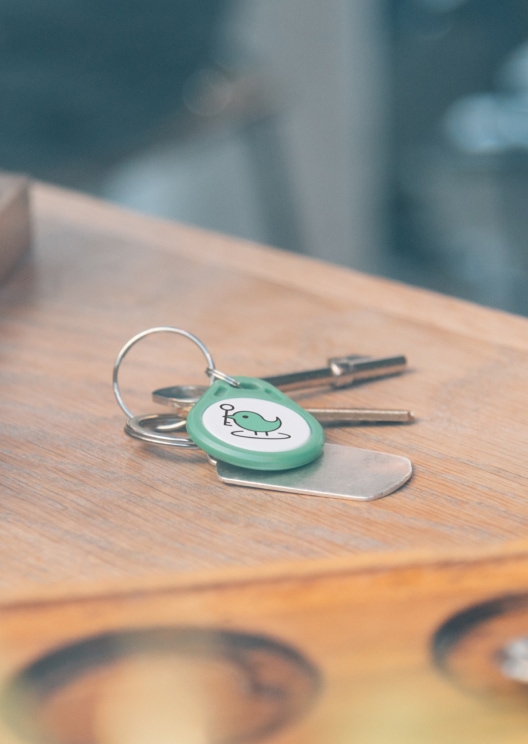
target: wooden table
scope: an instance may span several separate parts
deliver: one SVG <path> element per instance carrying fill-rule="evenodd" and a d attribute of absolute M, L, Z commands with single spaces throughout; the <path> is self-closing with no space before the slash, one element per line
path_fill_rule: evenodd
<path fill-rule="evenodd" d="M 511 737 L 488 741 L 524 741 L 525 714 L 517 705 L 498 711 L 456 690 L 434 667 L 429 646 L 433 634 L 450 615 L 504 593 L 528 591 L 528 487 L 528 320 L 234 239 L 121 211 L 104 203 L 46 186 L 33 188 L 34 243 L 31 259 L 1 288 L 2 472 L 0 649 L 3 644 L 6 677 L 56 647 L 99 633 L 157 624 L 229 629 L 268 636 L 301 651 L 325 681 L 319 701 L 299 724 L 275 733 L 273 742 L 371 742 L 448 741 L 435 705 L 441 700 L 456 741 L 483 741 L 496 724 Z M 111 393 L 111 369 L 118 350 L 136 332 L 155 325 L 174 325 L 195 333 L 208 345 L 219 368 L 230 373 L 260 376 L 323 365 L 327 357 L 353 353 L 372 355 L 406 354 L 411 365 L 407 374 L 335 392 L 324 391 L 297 399 L 319 405 L 412 408 L 418 419 L 414 425 L 331 428 L 327 440 L 408 456 L 416 468 L 412 480 L 398 492 L 377 502 L 361 503 L 231 487 L 221 484 L 202 454 L 146 446 L 123 436 L 124 419 Z M 203 381 L 203 359 L 193 346 L 176 337 L 158 336 L 135 348 L 127 358 L 121 379 L 127 403 L 139 413 L 153 410 L 149 392 L 164 385 Z M 528 631 L 528 620 L 517 607 L 515 623 L 501 641 Z M 504 685 L 488 664 L 484 676 L 502 689 Z M 86 741 L 68 728 L 60 742 Z M 316 689 L 303 679 L 306 701 Z M 394 738 L 386 737 L 384 710 Z"/>

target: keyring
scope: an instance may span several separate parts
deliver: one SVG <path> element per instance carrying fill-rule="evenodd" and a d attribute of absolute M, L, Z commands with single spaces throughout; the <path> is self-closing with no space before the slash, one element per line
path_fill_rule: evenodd
<path fill-rule="evenodd" d="M 197 448 L 197 446 L 191 439 L 182 437 L 177 437 L 165 432 L 185 429 L 186 423 L 186 419 L 174 414 L 155 413 L 132 417 L 128 419 L 125 428 L 125 433 L 133 438 L 149 443 L 192 448 Z"/>
<path fill-rule="evenodd" d="M 206 370 L 207 375 L 210 377 L 211 383 L 215 380 L 220 380 L 228 384 L 233 387 L 240 387 L 240 383 L 232 377 L 224 373 L 219 370 L 214 368 L 208 367 Z"/>
<path fill-rule="evenodd" d="M 191 333 L 179 328 L 167 326 L 161 326 L 148 329 L 139 333 L 130 339 L 123 347 L 118 354 L 113 369 L 113 389 L 116 400 L 128 419 L 125 429 L 126 433 L 135 438 L 151 443 L 191 448 L 196 448 L 196 444 L 186 437 L 176 437 L 162 432 L 156 429 L 156 422 L 164 422 L 163 414 L 156 414 L 137 416 L 126 406 L 122 397 L 119 386 L 119 370 L 124 359 L 133 346 L 149 335 L 164 332 L 174 333 L 190 340 L 202 351 L 207 363 L 207 373 L 210 379 L 210 386 L 219 375 L 230 384 L 238 386 L 237 381 L 216 370 L 212 356 L 201 340 Z"/>

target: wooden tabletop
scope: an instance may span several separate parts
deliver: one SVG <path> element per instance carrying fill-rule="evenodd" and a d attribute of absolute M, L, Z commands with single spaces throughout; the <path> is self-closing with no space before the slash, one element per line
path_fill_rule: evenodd
<path fill-rule="evenodd" d="M 231 566 L 261 567 L 278 562 L 430 551 L 489 546 L 514 542 L 528 533 L 528 431 L 528 320 L 231 238 L 126 212 L 83 196 L 45 186 L 33 188 L 34 247 L 30 260 L 1 288 L 1 454 L 0 585 L 7 596 L 49 587 L 221 569 Z M 360 503 L 233 487 L 221 484 L 201 453 L 157 448 L 128 439 L 123 432 L 124 420 L 111 389 L 112 364 L 120 347 L 135 333 L 155 325 L 175 325 L 198 335 L 213 353 L 217 366 L 228 373 L 261 376 L 325 365 L 326 357 L 355 353 L 370 355 L 406 354 L 411 368 L 407 374 L 339 391 L 319 393 L 296 399 L 316 405 L 412 408 L 418 421 L 408 426 L 370 426 L 328 429 L 327 441 L 405 455 L 414 463 L 414 478 L 397 493 L 374 502 Z M 192 344 L 172 336 L 159 336 L 132 350 L 123 368 L 122 383 L 126 401 L 138 414 L 154 410 L 149 392 L 164 385 L 203 382 L 203 360 Z"/>

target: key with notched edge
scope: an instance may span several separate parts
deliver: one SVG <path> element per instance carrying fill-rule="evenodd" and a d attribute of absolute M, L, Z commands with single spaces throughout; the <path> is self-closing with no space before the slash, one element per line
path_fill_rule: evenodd
<path fill-rule="evenodd" d="M 357 382 L 363 382 L 402 373 L 406 369 L 407 361 L 405 355 L 379 358 L 369 358 L 356 355 L 330 358 L 327 367 L 305 371 L 264 377 L 264 380 L 283 390 L 309 390 L 326 386 L 337 388 L 347 387 Z M 408 410 L 349 408 L 334 409 L 326 408 L 309 408 L 308 411 L 323 424 L 338 425 L 345 425 L 367 423 L 409 423 L 414 421 L 414 415 Z M 191 408 L 207 390 L 207 386 L 184 385 L 162 388 L 153 392 L 152 397 L 155 402 L 176 408 L 181 416 L 185 416 Z"/>

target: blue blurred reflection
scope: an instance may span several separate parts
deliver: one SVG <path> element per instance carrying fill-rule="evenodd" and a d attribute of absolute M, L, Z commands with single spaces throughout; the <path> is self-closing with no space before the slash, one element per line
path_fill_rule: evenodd
<path fill-rule="evenodd" d="M 528 2 L 521 0 L 351 0 L 230 0 L 0 0 L 0 166 L 91 192 L 140 209 L 256 239 L 528 315 L 528 260 L 526 202 L 528 187 Z"/>
<path fill-rule="evenodd" d="M 421 283 L 485 303 L 528 315 L 528 258 L 526 200 L 528 193 L 528 5 L 518 0 L 467 0 L 463 2 L 432 0 L 395 0 L 389 4 L 390 14 L 393 97 L 392 135 L 392 183 L 390 189 L 392 249 L 397 259 L 393 263 L 403 278 L 415 271 Z"/>

